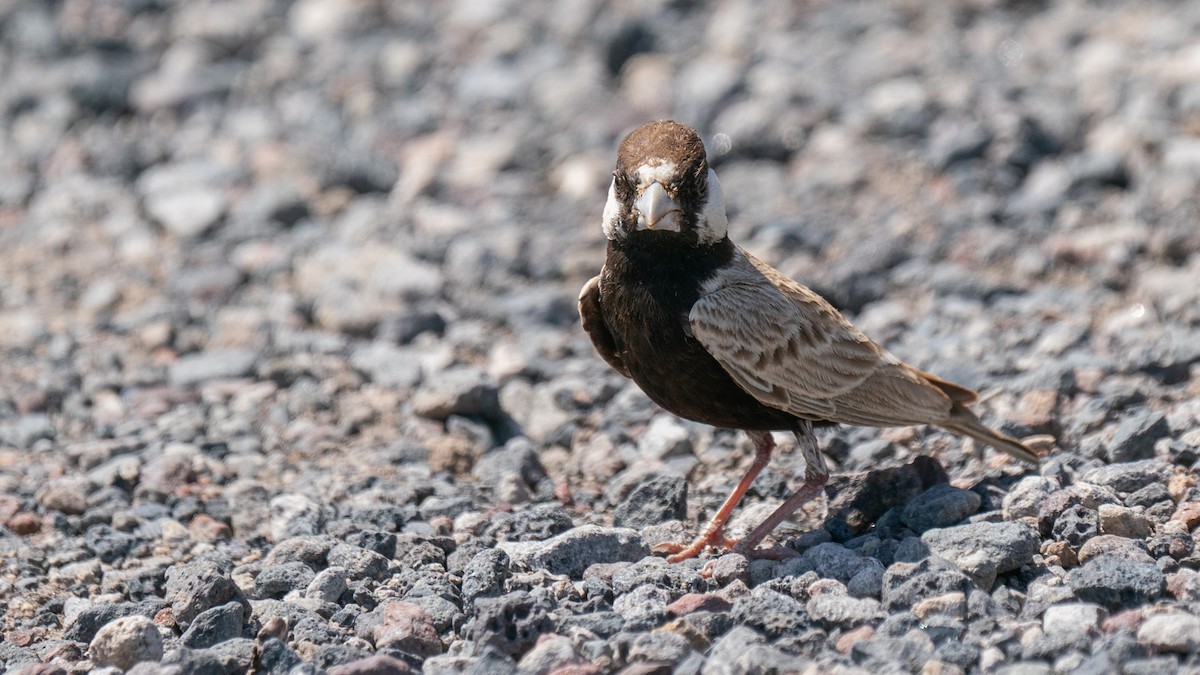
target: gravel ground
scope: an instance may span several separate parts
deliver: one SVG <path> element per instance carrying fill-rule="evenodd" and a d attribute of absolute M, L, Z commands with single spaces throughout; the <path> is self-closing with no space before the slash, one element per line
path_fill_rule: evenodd
<path fill-rule="evenodd" d="M 965 0 L 946 2 L 630 1 L 65 0 L 0 4 L 0 668 L 23 673 L 343 673 L 852 673 L 1200 673 L 1200 488 L 1200 3 Z M 721 502 L 752 454 L 741 434 L 686 423 L 662 412 L 599 359 L 577 325 L 575 295 L 604 259 L 599 217 L 618 138 L 640 122 L 669 116 L 699 127 L 724 183 L 735 241 L 823 293 L 899 357 L 984 391 L 983 418 L 1010 433 L 1054 438 L 1041 470 L 1031 470 L 933 429 L 834 429 L 821 437 L 837 474 L 825 499 L 776 534 L 800 556 L 780 563 L 729 555 L 671 566 L 648 552 L 656 542 L 683 538 Z M 782 435 L 783 452 L 755 484 L 732 529 L 753 525 L 797 484 L 803 467 Z"/>

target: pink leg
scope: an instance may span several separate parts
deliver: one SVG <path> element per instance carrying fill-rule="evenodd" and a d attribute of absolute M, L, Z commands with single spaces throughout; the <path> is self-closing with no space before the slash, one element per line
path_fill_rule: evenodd
<path fill-rule="evenodd" d="M 755 456 L 753 462 L 732 492 L 696 539 L 688 546 L 666 543 L 655 546 L 655 552 L 673 554 L 667 557 L 668 562 L 677 562 L 695 557 L 708 546 L 720 544 L 728 546 L 732 542 L 727 542 L 722 535 L 723 528 L 733 511 L 755 479 L 767 465 L 775 445 L 771 432 L 748 431 L 747 435 L 755 445 Z"/>
<path fill-rule="evenodd" d="M 806 422 L 794 432 L 806 463 L 805 476 L 805 483 L 790 497 L 734 547 L 735 551 L 753 557 L 768 557 L 777 558 L 786 555 L 785 551 L 773 550 L 759 551 L 754 548 L 770 533 L 798 509 L 822 491 L 828 479 L 828 470 L 810 423 Z"/>

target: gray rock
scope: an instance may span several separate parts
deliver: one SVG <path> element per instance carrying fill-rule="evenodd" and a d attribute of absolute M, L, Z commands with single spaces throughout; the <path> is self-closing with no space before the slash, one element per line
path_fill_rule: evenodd
<path fill-rule="evenodd" d="M 208 609 L 198 615 L 180 638 L 183 644 L 192 648 L 208 648 L 229 640 L 241 637 L 245 613 L 244 608 L 239 602 L 231 602 L 224 605 Z"/>
<path fill-rule="evenodd" d="M 548 674 L 574 663 L 580 657 L 573 642 L 569 637 L 553 634 L 542 635 L 534 647 L 523 655 L 518 663 L 518 667 L 522 673 L 543 674 Z"/>
<path fill-rule="evenodd" d="M 623 566 L 612 575 L 611 580 L 612 592 L 618 595 L 626 593 L 640 586 L 651 584 L 668 591 L 674 596 L 690 593 L 704 592 L 709 590 L 709 584 L 701 575 L 699 569 L 686 565 L 668 563 L 663 557 L 647 557 L 634 563 Z M 713 561 L 714 568 L 726 555 Z M 717 571 L 712 569 L 712 578 L 717 579 Z M 734 556 L 744 559 L 736 554 L 727 554 Z"/>
<path fill-rule="evenodd" d="M 501 548 L 484 549 L 474 556 L 466 566 L 462 574 L 462 595 L 465 602 L 471 603 L 478 597 L 501 595 L 505 590 L 505 583 L 510 576 L 510 558 Z"/>
<path fill-rule="evenodd" d="M 654 418 L 646 429 L 638 439 L 638 451 L 641 456 L 654 459 L 664 460 L 670 457 L 683 456 L 691 454 L 693 450 L 690 434 L 687 428 L 673 415 L 659 415 Z"/>
<path fill-rule="evenodd" d="M 250 613 L 250 606 L 242 592 L 230 577 L 229 573 L 222 563 L 210 557 L 199 557 L 186 564 L 171 567 L 166 573 L 166 599 L 171 605 L 176 621 L 185 630 L 198 615 L 206 610 L 233 602 L 242 604 L 246 618 Z"/>
<path fill-rule="evenodd" d="M 1200 647 L 1200 618 L 1193 614 L 1181 612 L 1170 612 L 1151 616 L 1140 627 L 1137 632 L 1138 641 L 1160 651 L 1174 652 L 1184 654 L 1194 654 Z"/>
<path fill-rule="evenodd" d="M 1108 617 L 1108 611 L 1095 603 L 1068 603 L 1048 607 L 1043 616 L 1043 632 L 1048 636 L 1063 636 L 1070 642 L 1083 641 L 1099 634 L 1101 622 Z"/>
<path fill-rule="evenodd" d="M 194 386 L 210 380 L 228 378 L 246 377 L 252 374 L 259 355 L 256 350 L 246 349 L 224 349 L 199 352 L 183 356 L 170 366 L 168 378 L 171 383 L 178 386 Z"/>
<path fill-rule="evenodd" d="M 306 587 L 316 576 L 312 569 L 305 563 L 297 561 L 265 566 L 255 578 L 253 599 L 264 599 L 271 598 L 280 599 L 292 591 Z M 209 646 L 207 645 L 193 645 L 197 646 Z"/>
<path fill-rule="evenodd" d="M 88 648 L 89 657 L 97 666 L 114 666 L 123 670 L 127 670 L 142 661 L 157 661 L 163 657 L 163 642 L 156 625 L 151 619 L 137 614 L 118 618 L 102 627 L 91 641 Z"/>
<path fill-rule="evenodd" d="M 1172 472 L 1171 466 L 1164 461 L 1153 459 L 1102 466 L 1088 471 L 1081 477 L 1084 482 L 1109 487 L 1120 492 L 1134 492 L 1154 482 L 1165 482 Z"/>
<path fill-rule="evenodd" d="M 916 497 L 905 506 L 902 512 L 902 520 L 910 529 L 919 534 L 934 528 L 947 527 L 959 522 L 978 511 L 982 501 L 978 493 L 953 487 L 948 484 L 938 484 Z"/>
<path fill-rule="evenodd" d="M 384 342 L 373 342 L 355 350 L 351 355 L 350 363 L 353 367 L 367 376 L 375 383 L 402 391 L 407 390 L 419 383 L 422 377 L 422 369 L 416 353 L 411 350 L 400 348 Z"/>
<path fill-rule="evenodd" d="M 849 629 L 862 624 L 873 623 L 883 620 L 886 615 L 879 601 L 869 598 L 857 598 L 829 593 L 810 598 L 805 608 L 813 621 L 828 629 L 838 628 Z"/>
<path fill-rule="evenodd" d="M 655 629 L 637 636 L 630 647 L 629 660 L 634 663 L 641 662 L 668 664 L 678 664 L 696 653 L 695 649 L 682 634 L 671 630 L 661 629 Z"/>
<path fill-rule="evenodd" d="M 1099 534 L 1099 517 L 1096 511 L 1081 504 L 1077 504 L 1062 511 L 1053 522 L 1052 532 L 1055 539 L 1066 542 L 1075 548 L 1081 547 L 1090 539 Z"/>
<path fill-rule="evenodd" d="M 868 559 L 868 564 L 851 578 L 846 584 L 847 591 L 852 597 L 865 598 L 878 598 L 881 594 L 885 569 L 882 563 L 874 559 Z"/>
<path fill-rule="evenodd" d="M 899 562 L 888 567 L 883 577 L 881 594 L 885 609 L 892 611 L 910 608 L 921 600 L 956 592 L 967 594 L 975 588 L 970 578 L 956 567 L 943 560 L 935 558 L 927 558 L 918 562 Z"/>
<path fill-rule="evenodd" d="M 808 560 L 812 567 L 821 577 L 835 579 L 843 583 L 847 583 L 865 568 L 871 566 L 871 561 L 860 554 L 841 545 L 831 542 L 817 545 L 806 551 L 803 557 Z"/>
<path fill-rule="evenodd" d="M 100 628 L 118 618 L 135 615 L 152 618 L 164 607 L 164 603 L 155 599 L 141 602 L 126 602 L 107 604 L 88 604 L 76 614 L 64 616 L 64 639 L 79 642 L 90 642 Z"/>
<path fill-rule="evenodd" d="M 338 601 L 348 588 L 347 570 L 339 566 L 331 566 L 316 574 L 306 587 L 304 593 L 305 597 L 331 603 Z"/>
<path fill-rule="evenodd" d="M 922 535 L 922 540 L 932 552 L 950 561 L 964 571 L 982 588 L 989 590 L 995 581 L 996 575 L 1017 569 L 1032 562 L 1033 556 L 1039 552 L 1040 539 L 1036 531 L 1024 523 L 1014 522 L 976 523 L 931 530 Z"/>
<path fill-rule="evenodd" d="M 382 580 L 389 572 L 389 560 L 379 553 L 347 543 L 338 543 L 330 550 L 327 558 L 328 564 L 343 568 L 349 580 L 368 579 Z"/>
<path fill-rule="evenodd" d="M 643 631 L 648 630 L 663 623 L 667 616 L 666 608 L 671 599 L 671 595 L 665 590 L 650 584 L 646 584 L 638 587 L 614 599 L 613 604 L 613 610 L 624 619 L 627 629 L 634 631 Z"/>
<path fill-rule="evenodd" d="M 614 526 L 638 529 L 670 520 L 684 520 L 687 516 L 687 500 L 688 484 L 686 478 L 675 476 L 654 476 L 640 482 L 617 507 L 614 517 Z"/>
<path fill-rule="evenodd" d="M 515 591 L 496 598 L 480 598 L 475 601 L 475 614 L 468 635 L 478 648 L 490 647 L 510 656 L 523 653 L 536 642 L 540 635 L 550 632 L 553 628 L 553 622 L 549 615 L 547 606 L 525 591 Z"/>
<path fill-rule="evenodd" d="M 270 524 L 272 537 L 275 542 L 281 542 L 289 538 L 317 535 L 323 531 L 326 518 L 325 510 L 318 504 L 306 496 L 298 494 L 284 494 L 270 500 L 271 520 Z"/>
<path fill-rule="evenodd" d="M 412 399 L 412 406 L 414 414 L 433 419 L 443 420 L 452 415 L 477 416 L 488 418 L 499 418 L 502 414 L 499 404 L 497 385 L 491 377 L 483 371 L 472 367 L 459 366 L 447 369 L 434 376 L 430 376 L 415 393 Z"/>
<path fill-rule="evenodd" d="M 1117 427 L 1107 447 L 1107 461 L 1114 463 L 1120 463 L 1153 459 L 1155 455 L 1155 442 L 1171 433 L 1164 413 L 1159 411 L 1140 410 L 1123 419 Z"/>
<path fill-rule="evenodd" d="M 497 545 L 519 564 L 527 564 L 536 569 L 545 569 L 555 574 L 562 574 L 578 579 L 589 566 L 600 563 L 638 560 L 650 554 L 637 531 L 624 528 L 608 528 L 595 525 L 585 525 L 563 533 L 543 542 L 502 542 Z"/>
<path fill-rule="evenodd" d="M 856 643 L 851 647 L 850 657 L 856 664 L 871 669 L 885 669 L 897 667 L 909 672 L 918 672 L 931 655 L 928 645 L 902 637 L 890 637 L 876 636 Z"/>
<path fill-rule="evenodd" d="M 740 598 L 734 603 L 732 614 L 736 623 L 753 628 L 770 639 L 775 639 L 785 636 L 800 634 L 808 623 L 809 618 L 804 605 L 792 598 L 764 586 L 757 587 L 747 596 Z"/>
<path fill-rule="evenodd" d="M 1165 577 L 1153 563 L 1139 563 L 1113 555 L 1102 555 L 1088 561 L 1081 567 L 1071 572 L 1067 578 L 1068 584 L 1078 598 L 1114 610 L 1130 605 L 1142 604 L 1153 601 L 1162 595 L 1165 589 Z"/>
<path fill-rule="evenodd" d="M 1011 521 L 1026 517 L 1036 517 L 1039 512 L 1044 501 L 1050 494 L 1060 489 L 1059 482 L 1051 478 L 1033 475 L 1022 478 L 1003 499 L 1003 511 L 1005 520 Z"/>

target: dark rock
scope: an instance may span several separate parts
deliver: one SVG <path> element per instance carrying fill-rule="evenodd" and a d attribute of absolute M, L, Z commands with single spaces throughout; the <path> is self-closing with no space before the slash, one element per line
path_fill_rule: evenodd
<path fill-rule="evenodd" d="M 1154 482 L 1164 483 L 1172 472 L 1171 466 L 1162 460 L 1148 459 L 1099 467 L 1088 471 L 1082 477 L 1083 482 L 1109 487 L 1120 492 L 1135 492 Z"/>
<path fill-rule="evenodd" d="M 510 558 L 502 549 L 485 549 L 473 557 L 462 572 L 462 595 L 465 602 L 469 605 L 478 597 L 499 595 L 505 591 L 505 583 L 510 576 Z"/>
<path fill-rule="evenodd" d="M 609 562 L 639 560 L 650 553 L 637 531 L 621 528 L 606 528 L 594 525 L 585 525 L 568 531 L 543 542 L 518 543 L 519 549 L 502 543 L 501 547 L 515 560 L 523 560 L 536 569 L 545 569 L 555 574 L 562 574 L 579 579 L 585 570 L 593 564 Z"/>
<path fill-rule="evenodd" d="M 490 646 L 507 655 L 515 656 L 523 653 L 533 645 L 541 634 L 552 631 L 554 623 L 548 612 L 548 607 L 525 591 L 515 591 L 496 598 L 480 598 L 475 601 L 475 617 L 469 626 L 471 638 L 477 647 Z"/>
<path fill-rule="evenodd" d="M 1157 440 L 1166 436 L 1171 432 L 1164 413 L 1159 411 L 1140 410 L 1123 419 L 1120 423 L 1107 447 L 1107 461 L 1114 463 L 1120 463 L 1153 459 L 1155 455 L 1154 447 Z"/>
<path fill-rule="evenodd" d="M 271 598 L 280 599 L 288 593 L 294 590 L 305 588 L 316 576 L 312 569 L 306 564 L 298 561 L 294 561 L 275 565 L 265 566 L 255 579 L 254 594 L 254 599 L 262 599 Z"/>
<path fill-rule="evenodd" d="M 617 507 L 614 516 L 614 525 L 636 529 L 670 520 L 684 520 L 687 516 L 687 501 L 688 485 L 685 478 L 676 476 L 654 476 L 640 482 Z"/>
<path fill-rule="evenodd" d="M 883 576 L 882 591 L 882 598 L 885 608 L 889 611 L 913 607 L 918 601 L 954 592 L 969 593 L 975 586 L 967 575 L 945 562 L 932 557 L 913 563 L 897 562 L 887 569 Z"/>
<path fill-rule="evenodd" d="M 990 589 L 997 575 L 1014 570 L 1032 563 L 1034 555 L 1039 552 L 1040 539 L 1036 531 L 1024 523 L 1014 522 L 988 523 L 984 522 L 961 525 L 954 527 L 930 530 L 922 536 L 922 540 L 933 553 L 949 560 L 965 572 L 983 589 Z"/>
<path fill-rule="evenodd" d="M 80 612 L 66 627 L 63 635 L 64 639 L 79 642 L 88 643 L 93 639 L 100 628 L 118 618 L 135 615 L 152 618 L 165 606 L 163 602 L 154 600 L 142 602 L 128 602 L 89 606 Z"/>
<path fill-rule="evenodd" d="M 509 512 L 502 512 L 495 515 L 485 531 L 485 535 L 504 541 L 542 541 L 570 530 L 574 524 L 571 517 L 561 503 L 549 502 L 530 506 Z"/>
<path fill-rule="evenodd" d="M 840 521 L 848 525 L 851 536 L 862 532 L 890 508 L 902 506 L 934 485 L 948 482 L 948 475 L 938 462 L 930 457 L 920 456 L 905 466 L 868 472 L 861 474 L 834 474 L 825 489 L 829 501 L 829 522 Z"/>
<path fill-rule="evenodd" d="M 733 604 L 732 615 L 735 623 L 752 628 L 770 639 L 799 634 L 807 627 L 809 617 L 804 605 L 792 598 L 765 587 L 758 587 L 752 591 L 750 595 L 740 598 Z"/>
<path fill-rule="evenodd" d="M 1066 509 L 1055 519 L 1052 532 L 1055 539 L 1066 542 L 1075 548 L 1079 548 L 1090 539 L 1099 534 L 1099 516 L 1095 511 L 1080 504 L 1077 504 Z"/>
<path fill-rule="evenodd" d="M 980 495 L 974 492 L 955 488 L 947 484 L 943 483 L 935 485 L 916 497 L 905 506 L 901 514 L 902 521 L 911 529 L 919 535 L 929 529 L 947 527 L 957 523 L 977 512 L 982 501 Z"/>
<path fill-rule="evenodd" d="M 231 602 L 224 605 L 208 609 L 198 615 L 180 638 L 183 644 L 192 648 L 207 648 L 235 638 L 242 637 L 244 617 L 244 607 L 239 602 Z"/>
<path fill-rule="evenodd" d="M 1068 575 L 1067 582 L 1077 597 L 1084 601 L 1093 602 L 1114 610 L 1129 606 L 1135 606 L 1151 602 L 1161 596 L 1165 590 L 1165 578 L 1153 563 L 1140 563 L 1112 555 L 1102 555 L 1089 561 Z"/>
<path fill-rule="evenodd" d="M 237 602 L 243 606 L 245 618 L 250 616 L 250 606 L 242 592 L 230 577 L 225 563 L 210 557 L 199 557 L 183 565 L 174 566 L 167 571 L 166 600 L 170 602 L 177 624 L 184 629 L 203 611 L 232 602 Z"/>

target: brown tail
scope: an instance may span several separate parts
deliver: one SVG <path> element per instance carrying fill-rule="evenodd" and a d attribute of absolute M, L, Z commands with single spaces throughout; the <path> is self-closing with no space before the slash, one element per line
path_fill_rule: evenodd
<path fill-rule="evenodd" d="M 972 412 L 956 404 L 952 410 L 950 418 L 938 425 L 952 432 L 972 438 L 1019 459 L 1037 465 L 1040 461 L 1037 453 L 1017 439 L 994 430 L 982 424 Z"/>

